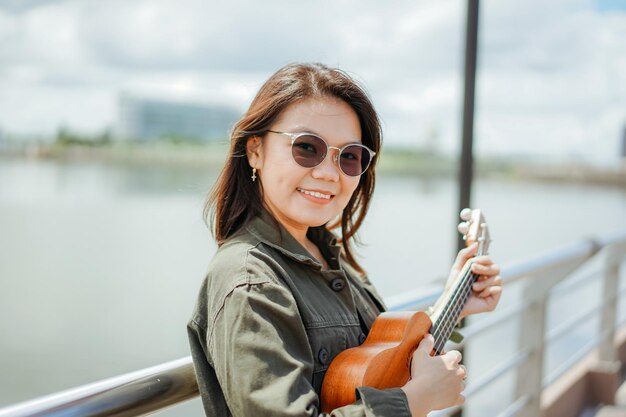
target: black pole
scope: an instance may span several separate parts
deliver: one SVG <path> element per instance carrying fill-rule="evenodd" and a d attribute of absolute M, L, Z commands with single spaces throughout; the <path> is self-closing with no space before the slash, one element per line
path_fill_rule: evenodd
<path fill-rule="evenodd" d="M 479 0 L 468 0 L 467 7 L 467 13 L 465 55 L 464 86 L 463 119 L 462 117 L 462 145 L 459 174 L 459 210 L 455 219 L 455 227 L 459 221 L 458 213 L 464 208 L 471 207 L 471 191 L 473 176 L 473 135 L 476 67 L 477 57 L 478 20 L 479 12 Z M 465 247 L 465 243 L 461 235 L 457 233 L 458 238 L 457 243 L 457 251 Z M 461 417 L 463 413 L 463 407 L 451 416 L 454 417 Z M 465 324 L 461 321 L 461 328 Z"/>
<path fill-rule="evenodd" d="M 462 145 L 459 174 L 459 212 L 464 208 L 471 206 L 471 189 L 473 177 L 473 137 L 475 84 L 477 53 L 477 40 L 478 28 L 479 0 L 468 0 L 467 15 L 466 34 L 464 84 L 464 94 L 462 128 Z M 466 245 L 459 234 L 458 239 L 457 250 L 461 249 Z M 458 215 L 455 219 L 455 227 L 459 220 Z"/>

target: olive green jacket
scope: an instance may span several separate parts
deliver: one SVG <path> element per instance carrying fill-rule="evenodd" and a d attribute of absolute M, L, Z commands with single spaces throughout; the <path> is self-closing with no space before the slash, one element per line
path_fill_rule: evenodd
<path fill-rule="evenodd" d="M 207 416 L 234 416 L 239 417 L 324 416 L 319 409 L 322 380 L 330 363 L 339 352 L 362 343 L 375 318 L 385 306 L 367 277 L 360 276 L 345 260 L 333 234 L 324 227 L 310 228 L 308 236 L 320 249 L 330 266 L 330 270 L 322 270 L 322 265 L 282 227 L 278 226 L 268 212 L 264 212 L 221 246 L 211 262 L 188 327 L 190 346 L 202 401 Z M 403 391 L 397 388 L 384 390 L 362 387 L 357 389 L 358 402 L 332 411 L 331 416 L 384 416 L 397 417 L 410 416 L 407 400 Z"/>

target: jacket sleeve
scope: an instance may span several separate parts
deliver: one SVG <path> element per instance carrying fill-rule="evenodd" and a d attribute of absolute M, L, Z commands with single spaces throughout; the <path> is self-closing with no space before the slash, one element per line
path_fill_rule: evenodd
<path fill-rule="evenodd" d="M 235 417 L 253 416 L 261 417 L 330 416 L 319 412 L 319 399 L 311 384 L 313 357 L 306 333 L 298 312 L 295 300 L 288 289 L 271 282 L 239 285 L 226 297 L 207 334 L 207 344 L 212 363 L 229 409 Z M 356 390 L 358 402 L 332 411 L 331 416 L 372 417 L 410 417 L 406 396 L 400 388 L 381 390 L 363 387 Z"/>

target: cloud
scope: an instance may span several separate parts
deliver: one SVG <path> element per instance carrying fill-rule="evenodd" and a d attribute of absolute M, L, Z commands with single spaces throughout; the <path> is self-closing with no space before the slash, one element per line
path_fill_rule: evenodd
<path fill-rule="evenodd" d="M 364 82 L 383 118 L 387 143 L 421 144 L 436 131 L 438 147 L 447 152 L 457 152 L 461 112 L 465 9 L 458 1 L 397 1 L 392 6 L 371 0 L 357 2 L 350 0 L 311 2 L 276 1 L 268 2 L 241 1 L 223 2 L 154 0 L 120 1 L 6 1 L 0 9 L 0 127 L 10 132 L 54 132 L 61 123 L 93 132 L 116 123 L 119 92 L 160 97 L 224 103 L 244 109 L 264 79 L 280 66 L 292 61 L 320 61 L 346 69 Z M 481 2 L 479 66 L 476 102 L 476 147 L 480 153 L 547 152 L 555 156 L 589 154 L 589 158 L 612 159 L 624 124 L 626 56 L 626 14 L 623 9 L 607 8 L 590 1 L 494 1 Z"/>
<path fill-rule="evenodd" d="M 0 5 L 0 9 L 10 14 L 21 14 L 19 13 L 30 11 L 38 7 L 44 6 L 53 3 L 59 3 L 64 0 L 4 0 Z"/>
<path fill-rule="evenodd" d="M 532 153 L 542 152 L 556 156 L 593 160 L 616 160 L 620 132 L 626 125 L 626 93 L 623 76 L 626 72 L 626 63 L 622 57 L 626 54 L 626 46 L 616 40 L 625 36 L 626 13 L 606 14 L 597 13 L 584 2 L 572 5 L 555 7 L 552 3 L 539 13 L 537 9 L 528 11 L 533 19 L 532 30 L 512 30 L 507 26 L 531 21 L 513 16 L 506 18 L 496 10 L 488 11 L 483 33 L 484 44 L 481 56 L 477 99 L 478 117 L 480 121 L 477 133 L 486 148 Z"/>

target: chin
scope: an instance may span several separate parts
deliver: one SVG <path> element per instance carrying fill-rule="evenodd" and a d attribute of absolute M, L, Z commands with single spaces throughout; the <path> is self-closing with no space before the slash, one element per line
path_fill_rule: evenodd
<path fill-rule="evenodd" d="M 304 224 L 310 227 L 316 227 L 324 225 L 337 216 L 335 215 L 325 215 L 318 213 L 307 215 L 301 215 L 304 213 L 300 213 L 300 220 L 301 224 Z"/>
<path fill-rule="evenodd" d="M 319 219 L 321 218 L 316 218 L 314 219 L 306 219 L 308 220 L 303 222 L 303 223 L 310 227 L 317 227 L 325 225 L 331 219 L 327 218 Z"/>

